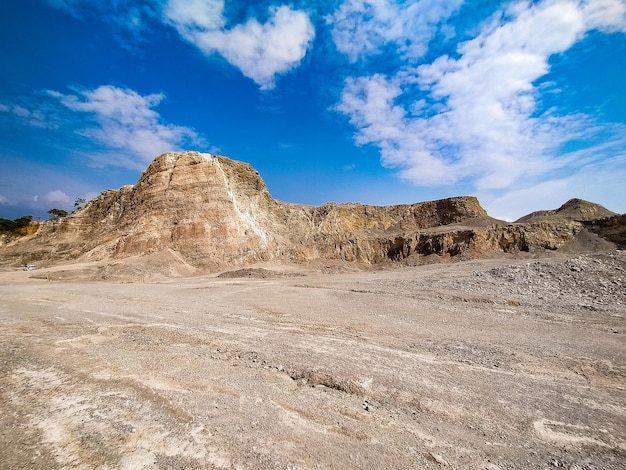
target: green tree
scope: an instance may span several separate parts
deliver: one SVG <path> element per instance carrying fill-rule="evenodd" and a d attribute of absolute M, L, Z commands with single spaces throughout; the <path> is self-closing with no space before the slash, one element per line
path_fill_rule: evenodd
<path fill-rule="evenodd" d="M 68 212 L 62 209 L 54 208 L 53 208 L 48 211 L 49 212 L 47 213 L 51 215 L 53 220 L 55 220 L 64 217 L 68 215 Z"/>
<path fill-rule="evenodd" d="M 15 228 L 15 222 L 12 220 L 8 219 L 0 218 L 0 232 L 10 232 L 14 230 Z"/>
<path fill-rule="evenodd" d="M 17 228 L 23 227 L 29 225 L 33 220 L 33 216 L 29 215 L 28 215 L 20 217 L 14 220 L 15 225 L 16 223 Z"/>
<path fill-rule="evenodd" d="M 74 203 L 74 211 L 76 211 L 82 209 L 86 202 L 86 199 L 82 198 L 77 198 L 75 202 Z"/>
<path fill-rule="evenodd" d="M 33 220 L 33 216 L 27 215 L 16 219 L 12 220 L 0 218 L 0 233 L 12 234 L 13 235 L 19 234 L 20 229 L 29 225 Z"/>

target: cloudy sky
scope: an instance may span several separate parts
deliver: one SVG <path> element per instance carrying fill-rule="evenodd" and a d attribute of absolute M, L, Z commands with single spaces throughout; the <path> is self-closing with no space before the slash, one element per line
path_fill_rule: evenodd
<path fill-rule="evenodd" d="M 28 214 L 43 218 L 51 207 L 71 209 L 76 198 L 92 198 L 101 191 L 134 183 L 151 160 L 165 151 L 189 149 L 224 155 L 248 162 L 260 171 L 275 199 L 308 204 L 355 201 L 372 204 L 410 203 L 459 195 L 476 195 L 492 216 L 513 220 L 533 210 L 555 208 L 573 196 L 597 202 L 616 212 L 626 213 L 626 0 L 553 0 L 529 1 L 449 0 L 232 0 L 6 0 L 0 6 L 0 217 L 13 218 Z"/>

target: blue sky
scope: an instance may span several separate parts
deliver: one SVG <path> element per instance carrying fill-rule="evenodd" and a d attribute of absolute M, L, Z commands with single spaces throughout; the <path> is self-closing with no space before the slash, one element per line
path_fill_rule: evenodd
<path fill-rule="evenodd" d="M 376 204 L 410 203 L 459 195 L 476 195 L 492 216 L 513 220 L 534 210 L 555 208 L 573 196 L 597 202 L 616 212 L 626 213 L 626 0 L 547 0 L 539 1 L 387 0 L 253 1 L 193 0 L 7 0 L 0 4 L 0 156 L 0 217 L 11 218 L 27 215 L 44 218 L 51 207 L 71 209 L 76 198 L 92 198 L 101 191 L 134 183 L 151 160 L 165 151 L 188 149 L 220 154 L 252 164 L 260 172 L 273 196 L 279 200 L 316 205 L 331 201 Z"/>

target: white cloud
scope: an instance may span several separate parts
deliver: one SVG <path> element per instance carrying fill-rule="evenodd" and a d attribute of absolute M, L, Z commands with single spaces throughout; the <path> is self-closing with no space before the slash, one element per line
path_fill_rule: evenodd
<path fill-rule="evenodd" d="M 69 196 L 65 192 L 61 190 L 55 190 L 48 192 L 45 196 L 46 202 L 51 203 L 65 205 L 69 204 L 71 200 Z"/>
<path fill-rule="evenodd" d="M 100 18 L 109 23 L 122 28 L 117 32 L 130 32 L 137 40 L 138 34 L 148 29 L 149 20 L 156 16 L 155 11 L 161 0 L 149 0 L 141 2 L 134 0 L 107 0 L 106 2 L 95 0 L 47 0 L 47 3 L 54 8 L 62 10 L 78 19 L 82 19 L 82 12 L 86 9 L 92 9 Z M 117 38 L 123 46 L 127 46 L 126 42 L 118 33 Z"/>
<path fill-rule="evenodd" d="M 187 142 L 201 142 L 195 131 L 186 127 L 163 123 L 159 114 L 154 109 L 165 97 L 161 94 L 140 95 L 134 90 L 118 88 L 113 86 L 101 86 L 92 90 L 84 90 L 65 95 L 54 91 L 49 92 L 50 96 L 56 98 L 68 109 L 77 113 L 84 113 L 89 117 L 87 126 L 79 126 L 76 132 L 92 140 L 105 150 L 92 156 L 103 164 L 114 164 L 134 168 L 142 168 L 144 164 L 163 152 L 180 150 L 180 144 Z"/>
<path fill-rule="evenodd" d="M 16 121 L 29 126 L 35 127 L 48 128 L 53 127 L 56 125 L 47 118 L 45 112 L 41 109 L 28 109 L 24 104 L 0 104 L 0 112 L 5 113 Z"/>
<path fill-rule="evenodd" d="M 0 195 L 0 205 L 8 205 L 9 203 L 9 199 L 6 197 L 2 195 Z"/>
<path fill-rule="evenodd" d="M 70 14 L 74 16 L 78 16 L 76 5 L 82 2 L 84 0 L 47 0 L 47 3 L 51 6 L 65 11 Z"/>
<path fill-rule="evenodd" d="M 219 0 L 205 2 L 199 1 L 169 0 L 163 10 L 164 20 L 175 27 L 182 37 L 208 55 L 219 53 L 230 63 L 240 69 L 243 74 L 256 82 L 263 89 L 274 88 L 276 75 L 285 73 L 298 66 L 304 57 L 315 35 L 314 28 L 307 14 L 301 11 L 294 10 L 287 6 L 275 7 L 270 8 L 270 19 L 262 24 L 253 18 L 230 29 L 224 29 L 225 20 L 223 16 L 224 2 Z"/>
<path fill-rule="evenodd" d="M 587 29 L 598 29 L 605 32 L 626 32 L 626 2 L 623 0 L 590 0 L 582 2 L 583 12 Z"/>
<path fill-rule="evenodd" d="M 347 55 L 353 62 L 360 58 L 380 52 L 384 46 L 392 44 L 401 55 L 410 58 L 420 58 L 427 50 L 428 44 L 437 31 L 439 25 L 444 21 L 462 4 L 464 0 L 421 0 L 414 2 L 397 2 L 393 0 L 346 0 L 327 20 L 332 26 L 332 37 L 339 51 Z"/>
<path fill-rule="evenodd" d="M 24 118 L 28 118 L 31 114 L 30 111 L 23 107 L 18 105 L 14 105 L 12 111 L 16 116 Z"/>
<path fill-rule="evenodd" d="M 168 23 L 175 27 L 182 36 L 192 41 L 194 33 L 210 30 L 219 30 L 223 28 L 225 24 L 224 11 L 224 0 L 168 0 L 163 9 L 163 14 Z"/>
<path fill-rule="evenodd" d="M 548 112 L 538 116 L 536 103 L 538 92 L 533 82 L 549 71 L 548 59 L 553 54 L 566 51 L 592 28 L 616 29 L 625 26 L 602 9 L 609 6 L 618 18 L 625 3 L 615 0 L 576 1 L 567 0 L 548 0 L 538 3 L 518 2 L 496 15 L 475 38 L 460 45 L 457 57 L 442 56 L 431 63 L 416 67 L 407 59 L 403 68 L 388 76 L 379 74 L 347 80 L 337 109 L 348 116 L 357 130 L 356 139 L 359 144 L 374 144 L 380 148 L 382 163 L 399 169 L 401 176 L 419 185 L 439 185 L 471 181 L 480 191 L 505 189 L 524 181 L 538 181 L 566 165 L 572 170 L 581 165 L 581 151 L 576 159 L 571 155 L 557 157 L 560 147 L 575 137 L 589 137 L 591 120 L 585 115 L 558 117 Z M 593 159 L 593 149 L 587 149 L 586 158 Z M 363 43 L 357 33 L 355 44 Z"/>
<path fill-rule="evenodd" d="M 439 184 L 455 182 L 455 178 L 445 163 L 432 155 L 425 140 L 419 137 L 426 131 L 422 128 L 425 124 L 424 120 L 411 120 L 407 118 L 406 111 L 400 106 L 394 104 L 395 99 L 402 93 L 401 88 L 380 74 L 365 78 L 348 79 L 341 98 L 341 102 L 336 109 L 350 116 L 351 123 L 360 130 L 355 138 L 359 144 L 374 143 L 380 147 L 383 165 L 394 167 L 405 167 L 405 177 L 423 185 L 435 181 Z M 406 160 L 417 159 L 422 163 L 419 169 L 406 166 Z"/>

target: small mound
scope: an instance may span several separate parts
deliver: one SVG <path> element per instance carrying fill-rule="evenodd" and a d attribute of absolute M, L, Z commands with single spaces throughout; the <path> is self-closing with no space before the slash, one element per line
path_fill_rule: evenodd
<path fill-rule="evenodd" d="M 585 253 L 611 251 L 616 249 L 616 245 L 615 244 L 586 229 L 582 229 L 574 238 L 563 245 L 559 250 L 559 252 L 570 253 Z"/>
<path fill-rule="evenodd" d="M 37 279 L 45 279 L 51 281 L 98 281 L 121 282 L 151 282 L 162 281 L 173 278 L 189 277 L 198 274 L 197 269 L 185 262 L 179 254 L 169 248 L 161 251 L 142 256 L 136 256 L 104 263 L 96 263 L 85 266 L 79 264 L 75 265 L 58 266 L 47 269 L 43 269 L 30 277 Z"/>
<path fill-rule="evenodd" d="M 102 279 L 115 280 L 129 280 L 133 281 L 140 280 L 150 281 L 171 278 L 189 277 L 197 274 L 197 270 L 186 262 L 178 253 L 171 249 L 170 248 L 146 255 L 127 258 L 111 264 L 105 267 L 99 275 Z"/>
<path fill-rule="evenodd" d="M 588 230 L 613 243 L 620 249 L 626 249 L 626 214 L 616 216 L 596 221 L 585 222 L 585 225 Z"/>

